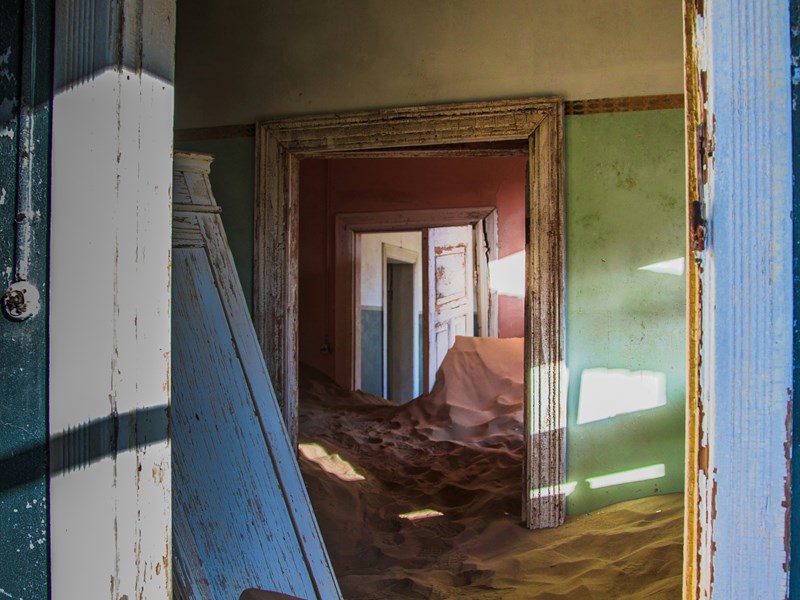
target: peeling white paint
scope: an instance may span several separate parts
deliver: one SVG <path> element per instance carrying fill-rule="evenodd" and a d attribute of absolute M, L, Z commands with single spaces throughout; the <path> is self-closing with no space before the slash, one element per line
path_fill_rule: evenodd
<path fill-rule="evenodd" d="M 4 188 L 0 188 L 0 206 L 4 205 L 7 197 L 7 190 Z"/>
<path fill-rule="evenodd" d="M 14 131 L 12 128 L 8 127 L 3 127 L 0 131 L 0 137 L 6 137 L 12 140 L 14 139 Z"/>

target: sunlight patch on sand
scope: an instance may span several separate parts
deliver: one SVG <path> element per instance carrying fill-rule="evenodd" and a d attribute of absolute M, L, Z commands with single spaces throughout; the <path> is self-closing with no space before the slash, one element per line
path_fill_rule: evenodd
<path fill-rule="evenodd" d="M 337 453 L 329 453 L 321 444 L 314 443 L 299 444 L 299 449 L 302 455 L 308 460 L 313 462 L 329 473 L 344 481 L 359 481 L 365 479 L 364 475 L 358 472 L 352 464 L 344 459 Z"/>
<path fill-rule="evenodd" d="M 413 521 L 425 519 L 435 517 L 444 516 L 444 513 L 431 509 L 420 509 L 418 510 L 412 511 L 398 515 L 398 517 L 406 520 Z"/>

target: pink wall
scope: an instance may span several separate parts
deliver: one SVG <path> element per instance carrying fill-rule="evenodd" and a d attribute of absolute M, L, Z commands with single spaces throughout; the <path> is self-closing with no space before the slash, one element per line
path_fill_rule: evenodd
<path fill-rule="evenodd" d="M 334 376 L 333 355 L 320 352 L 320 347 L 326 343 L 335 346 L 334 333 L 334 218 L 337 213 L 391 211 L 480 206 L 495 206 L 498 210 L 500 259 L 525 249 L 525 157 L 488 157 L 484 158 L 427 158 L 302 160 L 300 174 L 299 341 L 300 361 Z M 523 299 L 500 296 L 499 323 L 501 337 L 523 336 Z"/>

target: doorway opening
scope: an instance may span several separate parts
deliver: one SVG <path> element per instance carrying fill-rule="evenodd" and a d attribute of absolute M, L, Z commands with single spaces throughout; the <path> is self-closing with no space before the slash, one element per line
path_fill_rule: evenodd
<path fill-rule="evenodd" d="M 558 526 L 565 518 L 566 495 L 561 487 L 565 476 L 566 435 L 565 306 L 563 168 L 563 100 L 555 97 L 537 98 L 416 107 L 309 118 L 294 118 L 258 123 L 256 132 L 257 176 L 255 214 L 254 322 L 291 439 L 298 439 L 298 258 L 301 160 L 312 158 L 462 156 L 518 155 L 526 158 L 526 213 L 524 219 L 528 261 L 525 266 L 524 357 L 523 519 L 529 528 Z M 346 335 L 352 325 L 346 311 L 335 315 L 334 345 L 322 343 L 336 365 L 336 380 L 346 389 L 353 389 L 352 375 L 359 369 L 341 370 L 340 365 L 355 364 L 353 336 Z M 352 305 L 353 287 L 335 285 L 335 311 Z M 321 277 L 332 267 L 338 277 L 347 277 L 353 266 L 338 262 L 323 264 Z"/>
<path fill-rule="evenodd" d="M 421 346 L 423 338 L 420 326 L 423 300 L 421 273 L 421 231 L 361 233 L 357 238 L 360 280 L 356 284 L 360 289 L 360 303 L 353 306 L 353 317 L 361 334 L 356 351 L 361 355 L 360 390 L 400 403 L 407 402 L 421 393 Z"/>
<path fill-rule="evenodd" d="M 474 214 L 464 214 L 464 224 L 429 227 L 407 231 L 356 232 L 353 241 L 353 256 L 347 259 L 358 263 L 352 284 L 359 292 L 358 300 L 353 299 L 351 332 L 360 366 L 353 374 L 354 388 L 401 403 L 431 391 L 436 373 L 447 351 L 453 346 L 456 336 L 498 337 L 498 292 L 490 285 L 489 268 L 498 255 L 496 209 L 489 208 L 485 217 L 473 222 Z M 368 221 L 375 218 L 374 214 L 364 213 L 350 216 L 350 227 L 357 231 L 359 220 Z M 350 234 L 346 231 L 339 231 L 339 241 Z M 524 274 L 524 266 L 520 262 L 517 276 Z M 429 221 L 432 217 L 424 212 L 420 217 Z"/>
<path fill-rule="evenodd" d="M 416 333 L 417 312 L 415 308 L 415 264 L 396 260 L 388 260 L 385 265 L 384 293 L 386 298 L 386 310 L 384 320 L 384 394 L 386 398 L 399 403 L 405 402 L 419 394 L 418 362 L 415 358 L 415 339 L 419 337 Z"/>

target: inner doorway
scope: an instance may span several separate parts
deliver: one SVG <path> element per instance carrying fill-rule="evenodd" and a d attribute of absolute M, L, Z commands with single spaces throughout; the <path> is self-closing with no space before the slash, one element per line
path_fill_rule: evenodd
<path fill-rule="evenodd" d="M 355 285 L 360 292 L 360 300 L 352 306 L 353 335 L 360 330 L 354 351 L 360 358 L 360 383 L 356 388 L 401 404 L 431 390 L 439 366 L 457 336 L 498 337 L 497 293 L 489 285 L 488 268 L 498 254 L 496 234 L 489 239 L 485 232 L 496 229 L 497 211 L 493 209 L 478 222 L 408 231 L 389 231 L 356 234 L 357 251 L 352 259 L 359 261 Z"/>
<path fill-rule="evenodd" d="M 416 327 L 414 264 L 397 261 L 389 261 L 386 265 L 386 276 L 385 283 L 386 305 L 384 353 L 385 359 L 385 397 L 399 403 L 405 402 L 418 394 L 418 376 L 415 376 L 415 336 L 414 331 Z"/>

